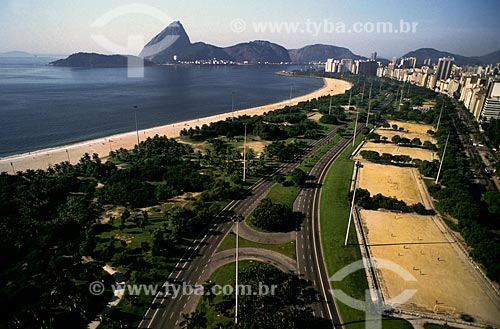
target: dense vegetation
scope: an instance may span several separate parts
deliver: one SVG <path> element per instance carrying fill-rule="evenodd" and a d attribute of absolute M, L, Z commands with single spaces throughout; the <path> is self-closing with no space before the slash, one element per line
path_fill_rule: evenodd
<path fill-rule="evenodd" d="M 285 273 L 271 265 L 258 262 L 242 269 L 239 276 L 239 285 L 250 285 L 253 292 L 259 292 L 259 285 L 265 285 L 269 287 L 275 286 L 274 294 L 239 295 L 238 328 L 328 328 L 332 326 L 330 322 L 314 317 L 312 311 L 307 305 L 318 300 L 318 295 L 306 281 L 293 274 Z M 221 323 L 215 327 L 233 328 L 233 324 L 224 322 L 227 318 L 234 318 L 235 297 L 233 293 L 214 300 L 214 296 L 208 295 L 203 296 L 215 311 Z M 187 328 L 206 328 L 206 320 L 203 313 L 198 311 L 184 316 L 187 319 L 184 324 Z M 229 282 L 218 282 L 223 285 Z M 206 284 L 212 285 L 213 281 Z"/>
<path fill-rule="evenodd" d="M 439 154 L 442 156 L 446 140 L 449 133 L 449 139 L 438 185 L 431 184 L 428 189 L 432 196 L 438 200 L 437 210 L 458 220 L 456 226 L 452 221 L 448 222 L 452 227 L 458 229 L 472 249 L 471 254 L 476 260 L 483 264 L 490 278 L 498 282 L 500 278 L 500 265 L 498 261 L 500 257 L 500 242 L 491 230 L 499 228 L 500 220 L 498 209 L 500 202 L 500 194 L 493 192 L 485 193 L 484 187 L 473 182 L 473 178 L 468 161 L 462 150 L 461 142 L 457 133 L 463 133 L 465 129 L 458 119 L 455 108 L 449 99 L 444 99 L 444 109 L 440 127 L 435 135 L 439 145 Z M 437 173 L 438 163 L 424 161 L 420 168 L 421 173 L 426 176 L 436 177 Z"/>
<path fill-rule="evenodd" d="M 196 150 L 191 146 L 169 138 L 156 136 L 143 141 L 132 150 L 119 149 L 111 152 L 105 163 L 96 155 L 85 155 L 75 166 L 65 162 L 45 170 L 20 172 L 15 175 L 0 174 L 1 271 L 2 284 L 0 304 L 7 314 L 0 322 L 0 328 L 26 327 L 64 328 L 85 326 L 99 314 L 111 296 L 111 276 L 102 270 L 103 264 L 110 264 L 124 273 L 127 283 L 162 283 L 175 263 L 199 231 L 215 220 L 222 206 L 230 199 L 237 198 L 248 185 L 241 180 L 243 155 L 239 147 L 246 127 L 249 138 L 255 140 L 267 139 L 272 141 L 259 157 L 251 150 L 247 149 L 247 174 L 254 178 L 268 174 L 278 163 L 291 160 L 306 146 L 308 138 L 315 138 L 324 133 L 325 127 L 307 118 L 306 112 L 329 101 L 328 97 L 254 117 L 243 116 L 185 130 L 180 135 L 196 142 L 204 141 Z M 138 323 L 151 299 L 147 296 L 127 296 L 109 316 L 103 319 L 103 328 Z M 89 293 L 89 283 L 97 280 L 105 283 L 107 291 L 97 298 Z M 296 169 L 286 179 L 290 184 L 300 186 L 305 180 L 305 172 Z M 283 228 L 290 229 L 290 218 Z"/>
<path fill-rule="evenodd" d="M 264 230 L 277 232 L 293 230 L 297 225 L 298 218 L 294 214 L 289 206 L 278 203 L 273 203 L 269 198 L 264 198 L 254 210 L 250 219 L 250 222 L 256 227 Z"/>
<path fill-rule="evenodd" d="M 483 129 L 485 134 L 489 140 L 489 145 L 493 148 L 500 148 L 500 120 L 493 119 L 488 122 L 483 123 L 482 126 Z"/>

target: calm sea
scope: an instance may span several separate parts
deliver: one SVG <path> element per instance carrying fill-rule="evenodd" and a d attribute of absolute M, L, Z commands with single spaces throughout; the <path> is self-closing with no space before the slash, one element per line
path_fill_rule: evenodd
<path fill-rule="evenodd" d="M 35 64 L 26 59 L 15 61 L 0 58 L 0 156 L 5 156 L 135 130 L 134 106 L 137 106 L 138 128 L 147 128 L 174 122 L 231 111 L 231 98 L 234 91 L 234 109 L 240 109 L 267 104 L 289 98 L 291 85 L 293 96 L 305 94 L 322 86 L 322 81 L 318 79 L 283 77 L 274 72 L 288 68 L 281 66 L 167 66 L 145 68 L 145 78 L 127 78 L 127 69 L 122 68 L 104 69 L 81 69 L 46 66 L 42 59 Z"/>

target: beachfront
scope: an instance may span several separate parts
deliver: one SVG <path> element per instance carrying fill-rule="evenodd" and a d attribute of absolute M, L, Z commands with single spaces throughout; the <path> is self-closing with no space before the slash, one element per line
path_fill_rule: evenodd
<path fill-rule="evenodd" d="M 131 149 L 137 142 L 137 136 L 136 131 L 129 132 L 63 146 L 0 158 L 0 172 L 7 172 L 12 173 L 29 169 L 46 169 L 50 166 L 65 161 L 69 161 L 73 164 L 77 163 L 82 156 L 86 153 L 91 154 L 96 153 L 103 159 L 108 156 L 109 152 L 121 148 Z M 139 130 L 139 140 L 144 140 L 155 135 L 165 135 L 171 138 L 177 138 L 182 129 L 191 127 L 200 126 L 235 116 L 246 115 L 260 115 L 266 112 L 278 109 L 288 105 L 295 105 L 301 102 L 316 98 L 330 94 L 340 94 L 351 88 L 351 83 L 343 80 L 327 78 L 323 78 L 324 82 L 324 86 L 308 94 L 279 102 L 252 108 L 246 109 L 180 122 L 165 125 L 142 130 Z"/>

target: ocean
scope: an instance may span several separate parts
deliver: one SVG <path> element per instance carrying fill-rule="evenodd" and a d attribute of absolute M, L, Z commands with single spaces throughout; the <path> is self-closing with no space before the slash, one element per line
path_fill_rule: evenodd
<path fill-rule="evenodd" d="M 89 69 L 46 66 L 47 61 L 40 59 L 36 61 L 25 59 L 16 60 L 0 58 L 0 157 L 32 151 L 135 130 L 134 106 L 136 107 L 138 127 L 142 129 L 231 111 L 233 95 L 235 110 L 268 104 L 289 98 L 291 87 L 293 97 L 308 93 L 323 86 L 321 79 L 287 77 L 275 74 L 279 70 L 291 70 L 288 66 L 167 66 L 145 67 L 144 78 L 128 78 L 126 68 L 99 68 Z"/>

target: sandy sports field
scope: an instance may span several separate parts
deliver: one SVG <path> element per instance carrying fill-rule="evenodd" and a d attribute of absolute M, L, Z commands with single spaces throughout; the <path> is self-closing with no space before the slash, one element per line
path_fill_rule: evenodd
<path fill-rule="evenodd" d="M 427 134 L 415 133 L 411 133 L 399 131 L 397 131 L 381 128 L 379 128 L 375 130 L 375 133 L 379 134 L 380 136 L 384 136 L 388 138 L 388 142 L 389 141 L 391 140 L 393 136 L 398 135 L 403 138 L 404 137 L 405 137 L 411 140 L 415 138 L 419 138 L 423 144 L 425 141 L 429 141 L 436 145 L 437 141 L 432 137 Z"/>
<path fill-rule="evenodd" d="M 489 297 L 489 289 L 481 284 L 476 272 L 472 268 L 457 252 L 451 238 L 438 221 L 434 217 L 411 214 L 397 214 L 390 212 L 361 210 L 361 214 L 364 228 L 367 233 L 369 247 L 373 257 L 391 261 L 399 265 L 413 276 L 417 281 L 406 281 L 394 271 L 386 268 L 377 268 L 377 273 L 382 283 L 382 288 L 386 302 L 407 289 L 416 289 L 416 293 L 407 301 L 397 307 L 414 312 L 428 312 L 434 314 L 434 309 L 443 315 L 458 317 L 463 313 L 472 316 L 476 322 L 500 326 L 500 305 L 497 300 Z"/>
<path fill-rule="evenodd" d="M 407 155 L 414 159 L 426 160 L 430 161 L 439 159 L 437 153 L 426 149 L 401 146 L 391 143 L 379 143 L 369 142 L 364 145 L 362 150 L 370 150 L 378 152 L 381 156 L 384 153 L 389 153 L 393 155 Z"/>
<path fill-rule="evenodd" d="M 84 153 L 92 154 L 97 153 L 102 158 L 107 156 L 111 150 L 115 150 L 120 148 L 131 149 L 137 142 L 137 138 L 135 130 L 130 132 L 63 146 L 2 158 L 0 158 L 0 172 L 4 171 L 10 173 L 14 171 L 23 171 L 27 169 L 46 169 L 50 166 L 68 160 L 73 164 L 77 163 Z M 165 135 L 171 138 L 178 138 L 181 130 L 226 119 L 234 116 L 247 115 L 251 116 L 256 115 L 261 115 L 266 112 L 282 108 L 288 105 L 295 105 L 301 102 L 327 95 L 341 94 L 350 89 L 351 83 L 343 80 L 328 78 L 323 78 L 324 83 L 323 87 L 308 94 L 279 102 L 267 105 L 220 114 L 202 118 L 185 121 L 152 128 L 139 131 L 139 140 L 143 140 L 157 134 L 161 136 Z"/>
<path fill-rule="evenodd" d="M 434 130 L 434 128 L 430 125 L 416 123 L 412 123 L 401 121 L 392 120 L 388 120 L 388 122 L 391 126 L 395 124 L 398 125 L 398 128 L 404 128 L 405 131 L 409 133 L 426 134 L 428 130 Z"/>
<path fill-rule="evenodd" d="M 409 206 L 419 202 L 425 205 L 429 210 L 430 206 L 424 200 L 419 184 L 424 184 L 419 178 L 418 172 L 416 168 L 400 167 L 373 163 L 366 161 L 362 161 L 363 167 L 360 169 L 358 187 L 368 190 L 372 196 L 379 193 L 388 197 L 396 197 L 397 199 L 405 201 Z"/>

